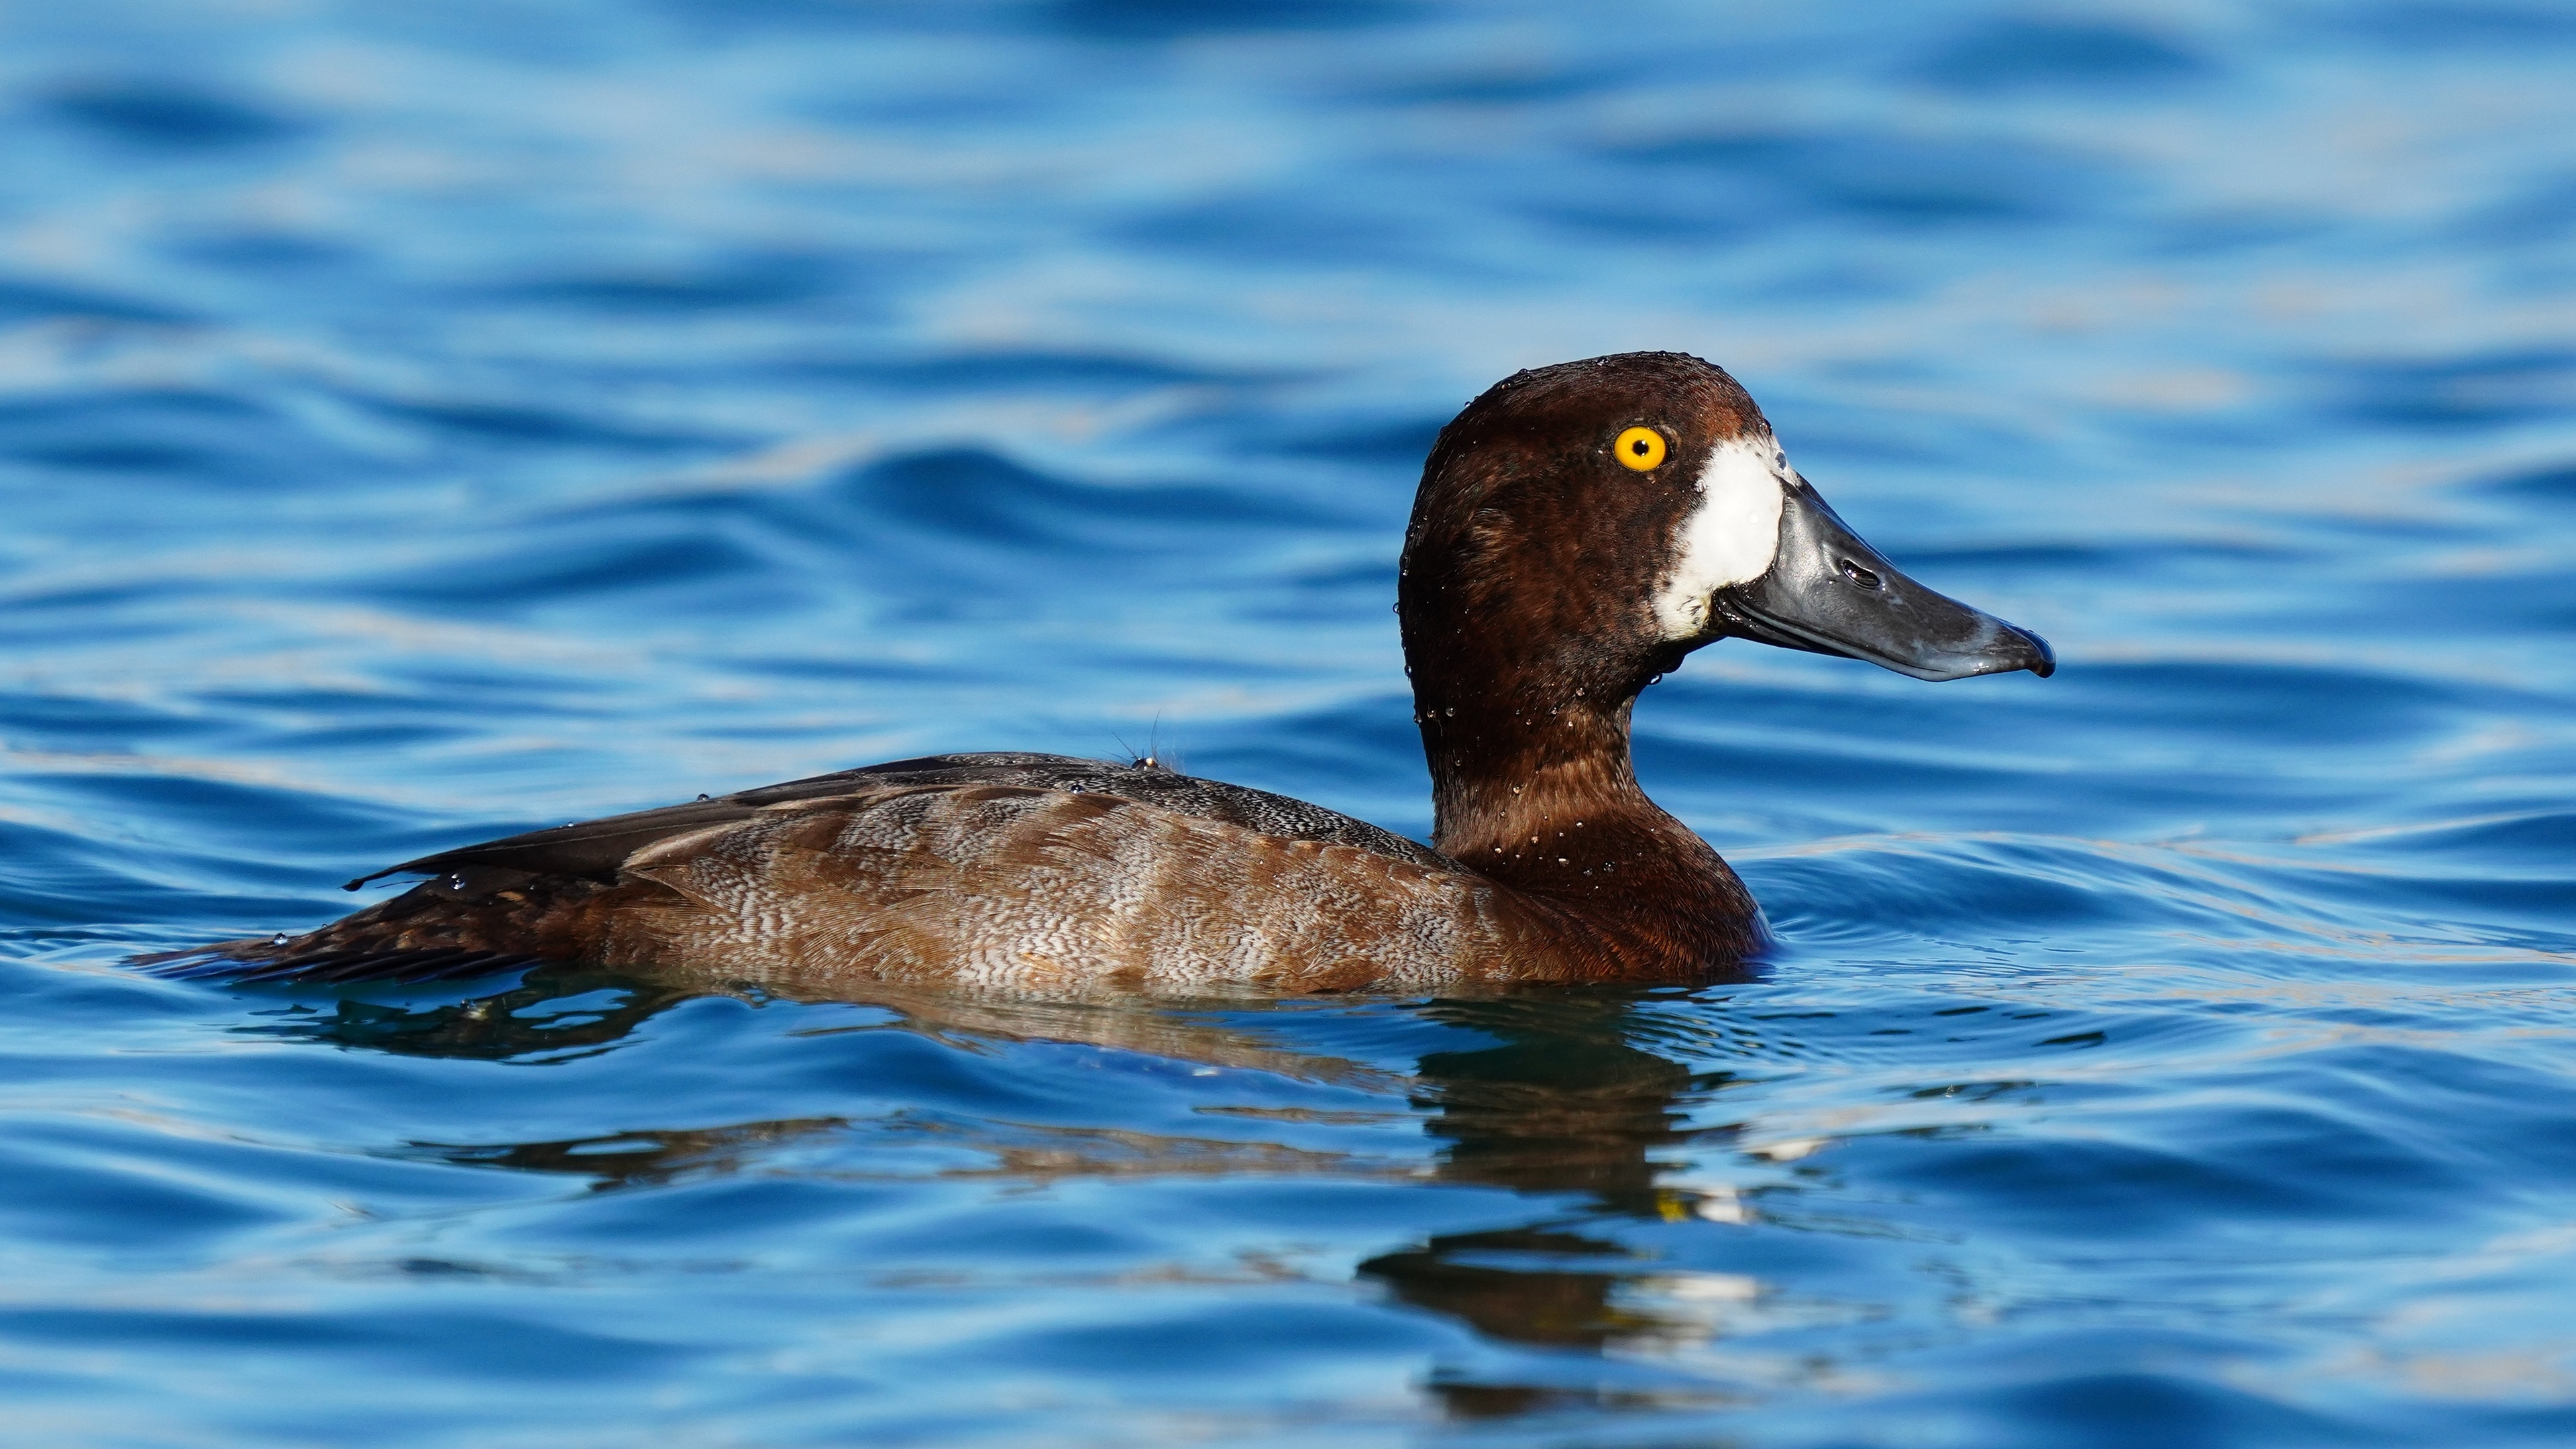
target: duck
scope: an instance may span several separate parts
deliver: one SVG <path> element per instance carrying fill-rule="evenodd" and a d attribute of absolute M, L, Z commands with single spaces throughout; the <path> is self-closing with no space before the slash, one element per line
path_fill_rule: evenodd
<path fill-rule="evenodd" d="M 1916 583 L 1863 541 L 1794 469 L 1753 397 L 1723 368 L 1684 352 L 1634 352 L 1521 370 L 1476 397 L 1440 431 L 1427 457 L 1400 554 L 1395 608 L 1433 795 L 1429 845 L 1302 800 L 1137 761 L 986 751 L 893 761 L 448 849 L 349 882 L 419 875 L 410 889 L 311 931 L 217 943 L 157 960 L 169 974 L 315 983 L 461 979 L 544 962 L 694 974 L 756 988 L 765 982 L 1185 995 L 1444 992 L 1547 984 L 1700 982 L 1743 969 L 1772 945 L 1760 905 L 1717 851 L 1640 788 L 1630 752 L 1635 700 L 1694 651 L 1728 638 L 1864 661 L 1928 682 L 2056 667 L 2043 638 Z"/>

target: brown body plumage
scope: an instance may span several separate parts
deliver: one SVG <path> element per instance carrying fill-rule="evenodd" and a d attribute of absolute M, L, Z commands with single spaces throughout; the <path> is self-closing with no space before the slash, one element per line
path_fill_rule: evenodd
<path fill-rule="evenodd" d="M 406 893 L 301 936 L 224 943 L 188 958 L 229 975 L 311 979 L 450 976 L 536 959 L 674 971 L 808 995 L 865 982 L 1207 993 L 1449 989 L 1483 983 L 1694 980 L 1736 965 L 1766 940 L 1756 904 L 1714 849 L 1646 798 L 1629 763 L 1630 713 L 1637 693 L 1691 650 L 1730 633 L 1869 658 L 1930 677 L 2049 666 L 2038 641 L 1910 583 L 1847 534 L 1830 534 L 1844 578 L 1788 558 L 1791 528 L 1820 529 L 1781 460 L 1775 569 L 1716 590 L 1678 626 L 1654 601 L 1707 560 L 1690 557 L 1728 450 L 1775 449 L 1755 404 L 1721 369 L 1680 354 L 1635 354 L 1520 373 L 1473 402 L 1434 444 L 1407 536 L 1398 603 L 1437 811 L 1434 850 L 1313 805 L 1159 769 L 1036 755 L 940 755 L 445 851 L 392 869 L 431 877 Z M 1896 608 L 1913 634 L 1843 646 L 1833 610 Z M 1643 425 L 1669 441 L 1670 456 L 1648 469 L 1612 457 L 1611 439 Z M 1817 589 L 1886 594 L 1799 603 Z"/>
<path fill-rule="evenodd" d="M 1574 824 L 1549 848 L 1584 852 L 1569 892 L 1521 892 L 1418 845 L 1298 802 L 1154 768 L 1031 755 L 966 755 L 912 761 L 465 848 L 411 863 L 432 878 L 396 897 L 298 938 L 228 943 L 221 950 L 288 976 L 450 974 L 528 958 L 667 970 L 807 995 L 842 980 L 1050 989 L 1095 987 L 1195 994 L 1236 988 L 1283 994 L 1368 988 L 1422 990 L 1484 982 L 1669 979 L 1651 924 L 1613 906 L 1652 892 L 1678 845 L 1733 895 L 1711 916 L 1725 934 L 1705 943 L 1707 962 L 1732 962 L 1759 941 L 1753 908 L 1721 861 L 1693 836 L 1641 840 L 1610 817 Z"/>

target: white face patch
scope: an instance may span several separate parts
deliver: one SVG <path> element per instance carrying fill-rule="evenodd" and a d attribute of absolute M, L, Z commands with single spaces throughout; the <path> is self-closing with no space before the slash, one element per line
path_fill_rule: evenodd
<path fill-rule="evenodd" d="M 1677 530 L 1672 563 L 1654 597 L 1654 612 L 1664 638 L 1676 640 L 1698 637 L 1707 625 L 1710 596 L 1719 588 L 1756 579 L 1769 569 L 1776 555 L 1785 491 L 1794 475 L 1776 441 L 1768 436 L 1747 436 L 1720 443 L 1712 452 L 1697 481 L 1698 502 Z"/>

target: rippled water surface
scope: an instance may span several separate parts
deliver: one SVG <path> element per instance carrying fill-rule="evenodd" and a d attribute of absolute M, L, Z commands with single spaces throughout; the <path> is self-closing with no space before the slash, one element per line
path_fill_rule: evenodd
<path fill-rule="evenodd" d="M 93 2 L 0 13 L 0 1051 L 0 1389 L 10 1438 L 49 1445 L 1387 1444 L 1885 1446 L 2568 1444 L 2576 1435 L 2576 23 L 2558 3 L 1712 5 L 583 3 Z M 1146 752 L 1423 834 L 1429 813 L 1389 607 L 1398 534 L 1429 435 L 1469 394 L 1518 367 L 1640 346 L 1694 350 L 1737 371 L 1840 512 L 1923 579 L 2049 635 L 2062 672 L 1929 686 L 1853 663 L 1723 644 L 1641 701 L 1646 785 L 1738 863 L 1784 941 L 1749 985 L 1505 998 L 1055 1006 L 936 994 L 805 1005 L 562 970 L 441 989 L 233 990 L 140 977 L 126 954 L 331 918 L 349 875 L 491 834 L 937 749 Z"/>

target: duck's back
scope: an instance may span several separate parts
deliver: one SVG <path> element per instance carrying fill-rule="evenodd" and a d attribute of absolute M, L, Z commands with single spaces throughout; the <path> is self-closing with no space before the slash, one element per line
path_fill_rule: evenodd
<path fill-rule="evenodd" d="M 229 960 L 261 962 L 255 974 L 308 977 L 451 974 L 517 960 L 556 960 L 671 970 L 799 991 L 844 979 L 1030 987 L 1102 986 L 1184 992 L 1249 987 L 1268 992 L 1427 987 L 1526 974 L 1531 961 L 1565 960 L 1559 920 L 1432 850 L 1377 827 L 1291 798 L 1158 769 L 1044 755 L 975 753 L 907 760 L 488 842 L 415 860 L 381 874 L 421 872 L 432 877 L 409 892 L 302 937 L 227 943 Z"/>
<path fill-rule="evenodd" d="M 945 791 L 1000 787 L 1103 796 L 1146 804 L 1280 838 L 1343 845 L 1434 869 L 1455 869 L 1454 863 L 1434 851 L 1381 828 L 1287 796 L 1181 774 L 1145 760 L 1128 765 L 1048 754 L 989 752 L 921 757 L 826 774 L 681 804 L 527 833 L 413 860 L 364 877 L 361 882 L 398 874 L 435 874 L 470 866 L 505 866 L 612 882 L 630 855 L 652 844 L 714 825 L 736 823 L 795 807 L 895 790 Z"/>

